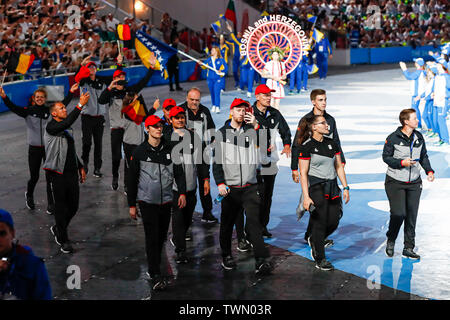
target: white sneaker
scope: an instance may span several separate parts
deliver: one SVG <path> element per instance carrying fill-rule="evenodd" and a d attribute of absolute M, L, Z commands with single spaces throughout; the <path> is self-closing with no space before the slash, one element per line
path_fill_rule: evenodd
<path fill-rule="evenodd" d="M 217 107 L 213 106 L 212 105 L 211 112 L 214 113 L 215 112 L 215 108 Z"/>
<path fill-rule="evenodd" d="M 220 112 L 220 108 L 218 107 L 216 107 L 216 113 L 219 114 Z"/>
<path fill-rule="evenodd" d="M 250 98 L 251 98 L 251 93 L 249 92 L 247 92 L 247 97 Z"/>
<path fill-rule="evenodd" d="M 236 87 L 237 92 L 241 92 L 241 91 L 240 87 Z"/>

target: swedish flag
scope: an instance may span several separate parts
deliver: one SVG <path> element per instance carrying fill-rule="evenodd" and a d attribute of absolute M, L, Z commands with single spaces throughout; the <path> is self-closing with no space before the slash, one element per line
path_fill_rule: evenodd
<path fill-rule="evenodd" d="M 168 74 L 165 66 L 170 57 L 171 57 L 179 51 L 165 44 L 143 32 L 140 30 L 136 32 L 135 45 L 136 52 L 137 52 L 144 65 L 148 68 L 150 67 L 149 58 L 153 55 L 156 57 L 157 61 L 155 69 L 161 71 L 161 75 L 166 79 L 168 78 Z"/>

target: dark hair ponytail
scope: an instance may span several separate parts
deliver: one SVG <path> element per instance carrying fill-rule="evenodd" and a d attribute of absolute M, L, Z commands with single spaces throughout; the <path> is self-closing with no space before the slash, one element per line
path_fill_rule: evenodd
<path fill-rule="evenodd" d="M 296 140 L 297 145 L 299 146 L 303 144 L 306 140 L 312 136 L 312 126 L 316 120 L 318 118 L 323 116 L 317 115 L 312 115 L 310 116 L 306 116 L 302 118 L 297 129 Z"/>

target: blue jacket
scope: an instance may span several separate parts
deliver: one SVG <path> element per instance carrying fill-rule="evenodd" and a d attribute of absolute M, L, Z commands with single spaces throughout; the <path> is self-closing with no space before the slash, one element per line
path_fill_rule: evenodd
<path fill-rule="evenodd" d="M 424 74 L 422 75 L 426 76 L 426 74 L 424 70 L 417 70 L 413 72 L 409 72 L 408 70 L 404 70 L 403 73 L 406 79 L 409 80 L 414 80 L 414 90 L 413 97 L 417 96 L 418 95 L 419 79 L 421 74 Z"/>
<path fill-rule="evenodd" d="M 329 55 L 332 55 L 332 49 L 328 39 L 327 38 L 323 38 L 318 42 L 316 44 L 314 50 L 317 55 L 318 58 L 322 58 L 327 59 Z"/>
<path fill-rule="evenodd" d="M 215 67 L 213 64 L 211 56 L 210 58 L 204 62 L 207 64 L 207 65 L 214 68 L 218 71 L 227 74 L 228 70 L 228 66 L 224 59 L 220 58 L 215 60 Z M 209 69 L 207 69 L 207 79 L 210 80 L 217 80 L 225 78 L 220 76 L 217 73 Z"/>
<path fill-rule="evenodd" d="M 233 45 L 233 58 L 235 59 L 239 59 L 240 57 L 240 42 L 241 38 L 237 38 L 235 34 L 233 33 L 230 34 L 232 40 L 231 42 Z"/>
<path fill-rule="evenodd" d="M 19 245 L 13 245 L 13 249 L 10 255 L 10 267 L 7 272 L 0 273 L 0 295 L 5 294 L 11 295 L 21 300 L 52 300 L 52 294 L 47 272 L 43 259 L 35 256 L 30 248 Z"/>

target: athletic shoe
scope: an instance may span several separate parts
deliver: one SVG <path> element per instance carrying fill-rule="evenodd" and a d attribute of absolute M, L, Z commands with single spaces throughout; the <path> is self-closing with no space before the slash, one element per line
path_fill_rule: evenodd
<path fill-rule="evenodd" d="M 218 221 L 218 219 L 217 218 L 213 216 L 211 212 L 205 211 L 203 214 L 201 221 L 207 223 L 217 223 Z"/>
<path fill-rule="evenodd" d="M 221 88 L 220 93 L 223 94 L 224 92 L 223 88 L 222 90 Z"/>
<path fill-rule="evenodd" d="M 263 258 L 258 258 L 256 259 L 255 268 L 255 274 L 259 276 L 269 275 L 273 271 L 273 267 L 270 262 Z"/>
<path fill-rule="evenodd" d="M 113 177 L 113 178 L 111 186 L 112 190 L 116 191 L 116 189 L 117 191 L 119 186 L 118 183 L 118 177 Z"/>
<path fill-rule="evenodd" d="M 185 252 L 181 251 L 183 252 L 178 252 L 177 255 L 176 260 L 175 260 L 177 264 L 184 264 L 188 263 L 188 260 L 185 254 Z"/>
<path fill-rule="evenodd" d="M 27 192 L 25 192 L 26 207 L 30 210 L 34 210 L 35 209 L 35 205 L 33 195 L 29 196 Z"/>
<path fill-rule="evenodd" d="M 309 91 L 305 88 L 302 88 L 301 91 L 302 92 L 306 92 Z"/>
<path fill-rule="evenodd" d="M 243 91 L 239 88 L 241 87 L 239 87 L 234 88 L 238 91 L 236 92 L 240 92 Z"/>
<path fill-rule="evenodd" d="M 319 262 L 316 261 L 316 263 L 315 267 L 321 270 L 328 271 L 333 270 L 334 268 L 332 264 L 328 261 L 325 259 L 323 259 Z"/>
<path fill-rule="evenodd" d="M 251 94 L 252 96 L 251 92 L 247 92 L 247 98 L 251 98 Z"/>
<path fill-rule="evenodd" d="M 93 175 L 95 177 L 100 178 L 104 175 L 100 172 L 100 169 L 95 169 Z"/>
<path fill-rule="evenodd" d="M 392 257 L 394 256 L 394 252 L 395 242 L 389 241 L 388 239 L 386 246 L 386 251 L 385 249 L 386 254 L 388 257 Z"/>
<path fill-rule="evenodd" d="M 421 259 L 420 258 L 420 255 L 416 254 L 413 250 L 412 248 L 404 248 L 402 254 L 403 257 L 412 259 L 417 260 Z"/>
<path fill-rule="evenodd" d="M 311 256 L 313 260 L 315 260 L 316 252 L 316 250 L 315 250 L 313 245 L 312 244 L 311 236 L 309 237 L 308 238 L 308 243 L 311 249 Z"/>
<path fill-rule="evenodd" d="M 66 254 L 73 253 L 74 251 L 73 247 L 72 246 L 69 241 L 62 243 L 61 248 L 60 247 L 61 252 L 66 253 Z"/>
<path fill-rule="evenodd" d="M 269 232 L 267 228 L 265 227 L 262 232 L 263 237 L 268 238 L 272 238 L 273 235 Z"/>
<path fill-rule="evenodd" d="M 185 237 L 185 241 L 192 241 L 192 233 L 191 231 L 187 231 Z"/>
<path fill-rule="evenodd" d="M 52 215 L 54 214 L 55 208 L 54 204 L 49 204 L 47 208 L 46 212 L 48 215 Z"/>
<path fill-rule="evenodd" d="M 50 227 L 50 230 L 52 234 L 54 237 L 55 243 L 59 245 L 60 246 L 61 246 L 61 242 L 58 240 L 57 236 L 57 232 L 56 225 L 54 225 Z"/>
<path fill-rule="evenodd" d="M 223 262 L 221 263 L 222 267 L 226 270 L 231 270 L 236 268 L 237 266 L 232 256 L 230 255 L 224 258 L 223 257 Z"/>
<path fill-rule="evenodd" d="M 292 91 L 289 91 L 288 95 L 294 95 L 296 94 Z"/>
<path fill-rule="evenodd" d="M 442 146 L 445 142 L 441 140 L 437 141 L 439 142 L 434 143 L 434 146 Z"/>
<path fill-rule="evenodd" d="M 179 91 L 183 91 L 183 88 L 181 87 L 177 87 L 176 90 Z"/>
<path fill-rule="evenodd" d="M 169 241 L 173 247 L 176 247 L 172 237 L 169 239 Z"/>
<path fill-rule="evenodd" d="M 334 241 L 329 239 L 325 239 L 324 242 L 324 248 L 328 248 L 334 245 Z"/>
<path fill-rule="evenodd" d="M 128 186 L 124 185 L 124 195 L 127 196 L 127 187 Z"/>
<path fill-rule="evenodd" d="M 167 283 L 165 279 L 160 275 L 155 275 L 154 279 L 153 280 L 152 289 L 155 290 L 163 290 L 167 287 Z"/>
<path fill-rule="evenodd" d="M 237 250 L 241 252 L 246 252 L 251 249 L 251 245 L 250 244 L 247 240 L 243 239 L 238 242 Z"/>
<path fill-rule="evenodd" d="M 147 276 L 149 280 L 153 280 L 153 278 L 147 270 L 146 275 Z"/>

